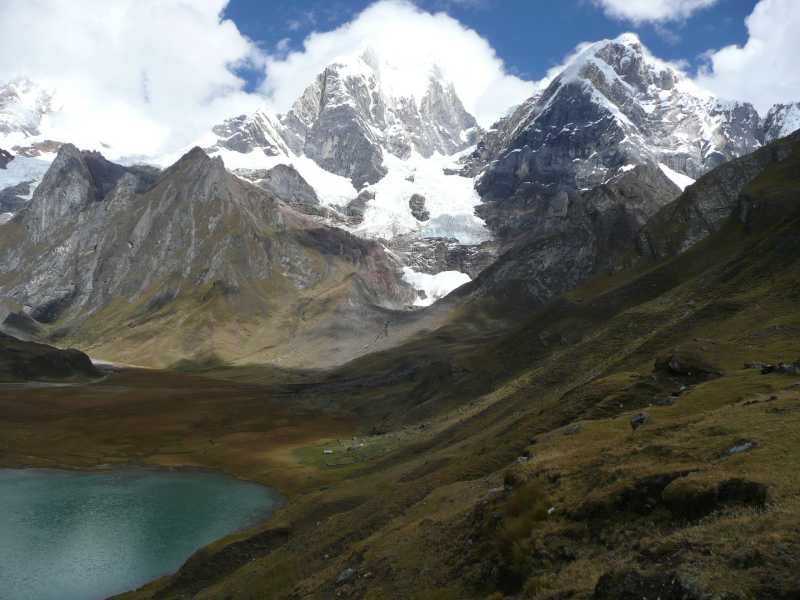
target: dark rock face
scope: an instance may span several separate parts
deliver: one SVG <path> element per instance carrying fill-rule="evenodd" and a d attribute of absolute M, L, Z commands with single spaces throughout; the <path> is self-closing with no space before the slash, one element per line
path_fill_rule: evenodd
<path fill-rule="evenodd" d="M 762 374 L 767 374 L 776 373 L 790 375 L 800 375 L 800 361 L 790 362 L 792 363 L 784 362 L 774 365 L 764 365 L 761 369 Z"/>
<path fill-rule="evenodd" d="M 685 382 L 696 383 L 719 377 L 721 373 L 719 369 L 710 363 L 702 356 L 688 349 L 679 349 L 666 356 L 659 357 L 655 362 L 654 368 L 655 372 L 661 372 L 676 377 Z"/>
<path fill-rule="evenodd" d="M 14 157 L 11 153 L 4 149 L 0 148 L 0 169 L 6 169 L 7 164 L 12 161 Z"/>
<path fill-rule="evenodd" d="M 536 185 L 548 189 L 554 187 L 576 188 L 591 187 L 603 183 L 610 171 L 631 162 L 643 162 L 640 156 L 630 159 L 621 153 L 618 146 L 626 134 L 621 125 L 608 117 L 607 111 L 590 96 L 579 83 L 570 83 L 558 89 L 558 101 L 548 105 L 548 109 L 541 113 L 535 112 L 535 120 L 529 115 L 530 125 L 515 129 L 514 135 L 502 149 L 502 154 L 485 170 L 477 181 L 476 188 L 484 200 L 502 200 L 518 194 L 524 195 Z M 546 103 L 549 98 L 546 93 L 539 102 Z"/>
<path fill-rule="evenodd" d="M 426 221 L 430 219 L 430 213 L 426 209 L 426 201 L 425 197 L 419 194 L 413 194 L 409 200 L 409 207 L 414 218 L 421 222 Z"/>
<path fill-rule="evenodd" d="M 129 169 L 106 160 L 99 152 L 83 152 L 82 157 L 92 179 L 94 184 L 94 196 L 95 200 L 100 201 L 104 199 L 117 184 L 124 175 L 129 172 Z"/>
<path fill-rule="evenodd" d="M 74 349 L 61 350 L 42 344 L 21 341 L 13 337 L 0 333 L 0 381 L 22 381 L 64 379 L 71 378 L 95 378 L 101 375 L 86 354 Z"/>
<path fill-rule="evenodd" d="M 362 190 L 356 198 L 352 200 L 344 207 L 341 210 L 344 215 L 348 217 L 351 225 L 357 225 L 363 222 L 364 216 L 368 203 L 375 198 L 375 193 L 370 190 Z"/>
<path fill-rule="evenodd" d="M 636 262 L 639 230 L 652 215 L 679 195 L 680 191 L 657 167 L 640 166 L 622 173 L 604 185 L 581 193 L 564 191 L 556 195 L 546 194 L 481 205 L 479 212 L 500 239 L 509 241 L 498 261 L 486 270 L 472 288 L 473 293 L 494 295 L 504 288 L 511 289 L 541 304 L 572 288 L 595 274 L 613 272 Z"/>
<path fill-rule="evenodd" d="M 633 430 L 636 430 L 645 425 L 649 423 L 650 417 L 648 413 L 641 413 L 631 418 L 630 423 Z"/>

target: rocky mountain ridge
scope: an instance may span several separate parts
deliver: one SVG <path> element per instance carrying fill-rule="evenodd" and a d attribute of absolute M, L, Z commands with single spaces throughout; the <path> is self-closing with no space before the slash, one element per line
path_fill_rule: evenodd
<path fill-rule="evenodd" d="M 304 359 L 290 356 L 305 335 L 343 345 L 347 336 L 326 335 L 325 330 L 356 319 L 364 326 L 355 337 L 374 338 L 369 322 L 379 332 L 386 308 L 400 309 L 413 302 L 413 291 L 402 279 L 401 267 L 376 244 L 353 236 L 339 229 L 324 227 L 264 191 L 229 173 L 220 158 L 210 158 L 197 147 L 163 172 L 115 165 L 94 152 L 84 152 L 65 144 L 30 201 L 4 228 L 0 244 L 3 312 L 7 326 L 22 323 L 42 336 L 70 340 L 136 364 L 213 355 L 229 360 L 283 346 L 275 360 L 291 362 Z M 185 318 L 196 319 L 190 326 L 179 325 Z"/>
<path fill-rule="evenodd" d="M 726 161 L 746 154 L 792 130 L 797 106 L 775 106 L 763 120 L 749 103 L 723 101 L 700 89 L 676 67 L 654 57 L 635 34 L 625 34 L 613 40 L 606 40 L 582 47 L 547 87 L 536 94 L 488 131 L 476 150 L 465 162 L 467 171 L 478 176 L 477 187 L 483 198 L 493 200 L 570 188 L 587 189 L 603 183 L 624 169 L 637 164 L 655 164 L 694 179 Z"/>
<path fill-rule="evenodd" d="M 213 130 L 219 137 L 210 150 L 219 147 L 243 153 L 259 150 L 269 156 L 292 153 L 309 157 L 325 170 L 351 180 L 356 189 L 375 183 L 385 175 L 384 156 L 386 152 L 403 160 L 414 153 L 426 158 L 434 154 L 453 155 L 475 143 L 480 132 L 476 120 L 465 109 L 454 87 L 437 67 L 432 68 L 426 93 L 419 100 L 412 95 L 397 95 L 383 80 L 384 65 L 374 52 L 368 49 L 361 54 L 339 60 L 327 66 L 304 91 L 285 115 L 272 115 L 266 110 L 228 120 Z"/>

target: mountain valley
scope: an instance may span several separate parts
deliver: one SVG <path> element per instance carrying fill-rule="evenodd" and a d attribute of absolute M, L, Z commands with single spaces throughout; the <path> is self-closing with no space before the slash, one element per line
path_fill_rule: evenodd
<path fill-rule="evenodd" d="M 423 85 L 411 85 L 370 47 L 329 64 L 284 113 L 265 108 L 225 120 L 176 156 L 117 156 L 112 148 L 80 149 L 48 124 L 59 96 L 23 79 L 0 87 L 0 443 L 0 467 L 96 470 L 122 468 L 209 469 L 276 488 L 287 500 L 267 521 L 198 549 L 181 568 L 117 599 L 481 598 L 722 600 L 787 599 L 798 596 L 800 417 L 800 103 L 776 105 L 763 116 L 749 103 L 719 99 L 696 85 L 679 67 L 655 57 L 634 33 L 581 46 L 558 72 L 492 127 L 481 127 L 441 68 L 429 64 Z"/>

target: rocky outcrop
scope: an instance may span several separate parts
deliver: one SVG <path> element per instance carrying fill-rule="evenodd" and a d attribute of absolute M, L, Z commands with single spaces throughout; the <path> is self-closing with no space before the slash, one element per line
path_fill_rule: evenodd
<path fill-rule="evenodd" d="M 487 242 L 477 245 L 470 245 L 460 244 L 458 240 L 445 238 L 419 238 L 412 236 L 398 236 L 386 242 L 389 249 L 402 258 L 404 264 L 421 273 L 436 274 L 445 271 L 456 271 L 467 274 L 473 279 L 493 263 L 497 255 L 497 246 L 492 242 Z"/>
<path fill-rule="evenodd" d="M 63 146 L 33 197 L 27 211 L 25 223 L 31 240 L 35 243 L 45 238 L 47 234 L 63 220 L 70 216 L 75 216 L 96 198 L 96 190 L 91 173 L 80 151 L 74 145 L 68 144 Z"/>
<path fill-rule="evenodd" d="M 409 200 L 409 209 L 416 220 L 422 222 L 430 220 L 430 214 L 428 210 L 426 210 L 426 201 L 425 197 L 419 194 L 413 194 Z"/>
<path fill-rule="evenodd" d="M 40 141 L 35 141 L 22 145 L 15 145 L 12 149 L 17 156 L 21 156 L 31 158 L 41 157 L 44 154 L 58 153 L 57 152 L 64 143 L 52 140 L 44 140 Z"/>
<path fill-rule="evenodd" d="M 357 197 L 349 202 L 346 206 L 341 208 L 341 212 L 348 218 L 351 225 L 358 225 L 362 223 L 364 219 L 364 215 L 367 208 L 367 204 L 375 198 L 375 193 L 370 190 L 366 189 L 361 191 Z"/>
<path fill-rule="evenodd" d="M 0 382 L 17 382 L 96 378 L 101 375 L 87 355 L 75 349 L 62 350 L 42 344 L 22 341 L 0 332 Z"/>
<path fill-rule="evenodd" d="M 606 572 L 599 580 L 592 596 L 592 600 L 639 600 L 647 598 L 658 598 L 662 600 L 700 600 L 706 596 L 689 586 L 675 573 L 665 573 L 645 574 L 635 571 Z"/>
<path fill-rule="evenodd" d="M 4 149 L 0 148 L 0 169 L 6 169 L 7 164 L 12 161 L 14 157 L 11 153 Z"/>
<path fill-rule="evenodd" d="M 138 191 L 150 184 L 156 173 L 148 168 L 126 168 L 108 161 L 97 152 L 82 152 L 71 144 L 66 144 L 61 147 L 56 158 L 35 191 L 26 211 L 25 226 L 33 242 L 44 240 L 51 230 L 57 228 L 61 221 L 77 216 L 92 203 L 102 201 L 114 190 L 125 175 L 130 175 L 134 190 Z"/>

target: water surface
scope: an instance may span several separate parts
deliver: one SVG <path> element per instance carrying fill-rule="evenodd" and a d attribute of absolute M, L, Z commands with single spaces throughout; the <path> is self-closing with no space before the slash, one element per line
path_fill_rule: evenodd
<path fill-rule="evenodd" d="M 74 472 L 36 469 L 26 470 L 0 469 L 0 597 L 4 600 L 95 600 L 133 589 L 159 576 L 175 571 L 197 549 L 232 532 L 254 524 L 267 517 L 280 500 L 272 489 L 213 473 L 136 470 L 97 472 Z"/>

